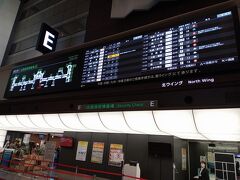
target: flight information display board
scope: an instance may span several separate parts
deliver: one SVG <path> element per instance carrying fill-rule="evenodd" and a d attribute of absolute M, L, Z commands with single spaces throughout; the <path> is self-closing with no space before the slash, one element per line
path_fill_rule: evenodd
<path fill-rule="evenodd" d="M 211 65 L 221 65 L 224 70 L 226 64 L 230 64 L 239 61 L 238 54 L 234 17 L 233 16 L 233 11 L 226 11 L 217 14 L 164 29 L 141 34 L 107 44 L 92 48 L 86 50 L 84 61 L 81 84 L 81 87 L 88 87 L 93 85 L 97 86 L 133 82 L 144 80 L 172 77 L 181 77 L 182 75 L 193 74 L 198 74 Z"/>
<path fill-rule="evenodd" d="M 87 45 L 63 56 L 48 60 L 42 60 L 35 63 L 17 66 L 13 69 L 9 79 L 8 86 L 5 92 L 5 98 L 24 96 L 54 92 L 64 92 L 70 90 L 84 90 L 85 88 L 106 86 L 113 87 L 116 85 L 139 82 L 149 82 L 155 79 L 159 84 L 158 88 L 185 87 L 204 84 L 213 84 L 217 82 L 212 76 L 220 73 L 240 69 L 238 44 L 240 39 L 237 35 L 239 32 L 239 20 L 236 9 L 222 11 L 201 17 L 195 18 L 191 17 L 192 21 L 180 20 L 184 23 L 176 23 L 161 28 L 154 26 L 151 31 L 145 31 L 142 35 L 132 30 L 132 34 L 116 40 L 110 40 L 106 43 L 101 44 L 100 40 L 97 45 Z"/>
<path fill-rule="evenodd" d="M 78 77 L 77 71 L 79 72 L 77 61 L 80 55 L 72 55 L 67 57 L 59 59 L 48 61 L 44 61 L 25 65 L 17 67 L 13 69 L 11 75 L 8 85 L 8 87 L 5 93 L 5 97 L 12 97 L 29 95 L 61 91 L 73 89 L 76 87 L 75 83 L 80 80 L 75 79 Z"/>

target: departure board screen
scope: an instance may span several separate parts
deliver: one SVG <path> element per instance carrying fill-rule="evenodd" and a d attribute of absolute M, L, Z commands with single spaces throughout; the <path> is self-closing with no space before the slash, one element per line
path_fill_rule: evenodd
<path fill-rule="evenodd" d="M 81 84 L 81 87 L 87 87 L 93 85 L 101 86 L 102 85 L 125 83 L 153 79 L 172 77 L 178 77 L 189 74 L 197 74 L 201 72 L 201 70 L 214 65 L 218 65 L 222 64 L 222 67 L 228 64 L 239 61 L 238 54 L 235 26 L 233 11 L 226 11 L 217 14 L 175 26 L 146 33 L 139 34 L 117 41 L 106 44 L 96 47 L 87 49 L 85 53 L 84 61 Z"/>
<path fill-rule="evenodd" d="M 28 64 L 17 67 L 13 69 L 8 83 L 8 87 L 5 93 L 5 97 L 9 97 L 24 96 L 29 95 L 38 94 L 68 90 L 76 88 L 75 82 L 80 81 L 76 79 L 77 77 L 77 72 L 79 71 L 77 63 L 79 56 L 77 55 L 73 55 L 62 58 L 56 59 L 50 61 L 45 61 Z"/>

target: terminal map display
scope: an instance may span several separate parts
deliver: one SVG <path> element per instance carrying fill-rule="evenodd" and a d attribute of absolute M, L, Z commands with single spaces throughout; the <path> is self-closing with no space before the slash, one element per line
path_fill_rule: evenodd
<path fill-rule="evenodd" d="M 63 58 L 59 61 L 55 60 L 51 62 L 43 62 L 26 65 L 15 68 L 12 72 L 11 76 L 5 96 L 15 96 L 31 94 L 55 91 L 70 89 L 74 87 L 74 76 L 77 77 L 77 64 L 76 60 L 78 59 L 78 55 L 75 55 Z"/>
<path fill-rule="evenodd" d="M 83 87 L 93 85 L 102 85 L 122 83 L 159 78 L 178 76 L 178 77 L 184 74 L 191 74 L 198 73 L 201 67 L 217 64 L 226 64 L 239 61 L 238 54 L 236 36 L 232 11 L 226 11 L 214 15 L 175 26 L 146 33 L 141 34 L 100 46 L 88 49 L 85 54 L 84 62 L 81 85 Z"/>

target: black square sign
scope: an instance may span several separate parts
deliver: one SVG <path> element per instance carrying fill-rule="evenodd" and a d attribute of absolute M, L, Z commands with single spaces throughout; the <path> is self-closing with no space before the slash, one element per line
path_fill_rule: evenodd
<path fill-rule="evenodd" d="M 38 39 L 36 47 L 36 49 L 44 54 L 52 52 L 54 52 L 56 48 L 58 36 L 59 34 L 56 30 L 52 28 L 48 25 L 46 23 L 42 23 Z"/>

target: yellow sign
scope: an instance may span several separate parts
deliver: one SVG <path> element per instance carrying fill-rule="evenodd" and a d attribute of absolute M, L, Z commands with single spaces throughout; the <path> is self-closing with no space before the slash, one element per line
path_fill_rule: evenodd
<path fill-rule="evenodd" d="M 122 144 L 111 144 L 110 147 L 109 159 L 109 163 L 108 164 L 112 166 L 121 167 L 122 161 L 124 161 L 123 146 Z"/>
<path fill-rule="evenodd" d="M 100 142 L 94 142 L 93 145 L 92 153 L 91 162 L 96 163 L 97 163 L 101 164 L 103 160 L 104 147 L 104 143 Z"/>
<path fill-rule="evenodd" d="M 88 146 L 88 142 L 86 141 L 79 141 L 78 144 L 76 156 L 76 160 L 82 161 L 86 161 L 87 152 Z"/>

